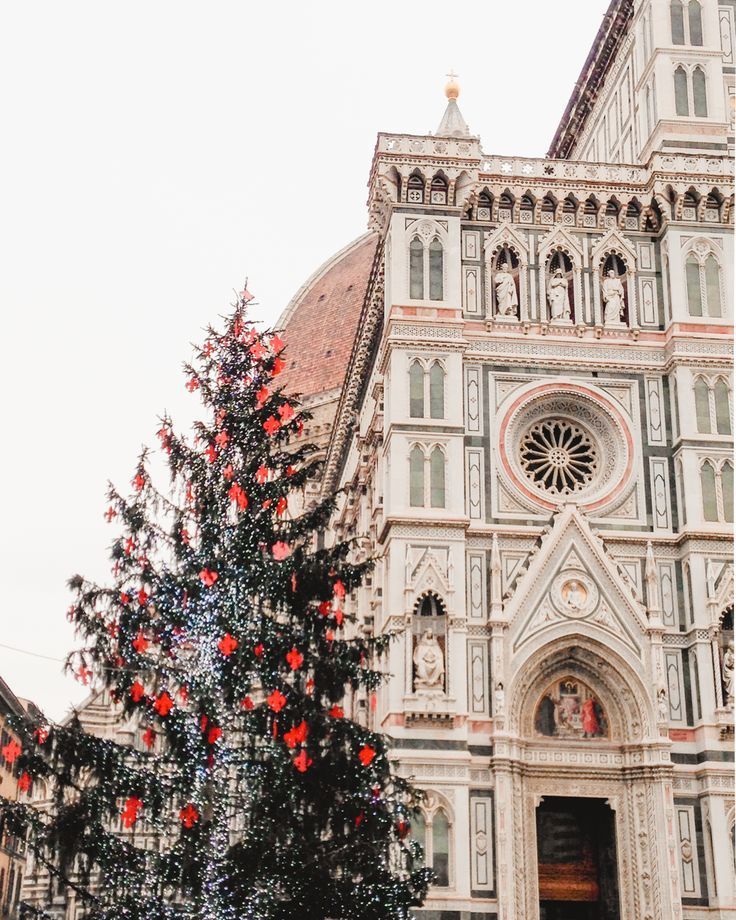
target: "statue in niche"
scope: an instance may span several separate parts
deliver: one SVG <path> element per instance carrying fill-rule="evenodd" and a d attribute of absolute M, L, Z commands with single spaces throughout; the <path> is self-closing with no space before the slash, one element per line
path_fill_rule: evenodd
<path fill-rule="evenodd" d="M 496 293 L 497 311 L 498 315 L 505 316 L 516 316 L 518 307 L 518 299 L 515 282 L 513 276 L 509 270 L 509 265 L 505 262 L 499 266 L 499 271 L 496 272 L 494 280 Z"/>
<path fill-rule="evenodd" d="M 725 703 L 728 706 L 732 705 L 734 700 L 734 643 L 730 641 L 723 655 L 722 670 L 722 677 L 724 689 Z"/>
<path fill-rule="evenodd" d="M 499 682 L 496 686 L 494 693 L 494 715 L 500 716 L 504 713 L 505 697 L 503 683 Z"/>
<path fill-rule="evenodd" d="M 624 314 L 625 307 L 624 296 L 624 289 L 621 281 L 613 269 L 609 269 L 602 283 L 602 296 L 604 304 L 604 324 L 619 324 Z"/>
<path fill-rule="evenodd" d="M 669 706 L 668 706 L 666 690 L 664 687 L 660 687 L 657 694 L 658 715 L 660 721 L 668 721 L 669 717 Z"/>
<path fill-rule="evenodd" d="M 567 281 L 562 270 L 558 268 L 553 274 L 548 284 L 548 290 L 547 294 L 550 310 L 550 316 L 551 320 L 570 320 L 571 316 L 568 287 Z"/>
<path fill-rule="evenodd" d="M 443 690 L 445 668 L 443 651 L 431 629 L 426 629 L 417 642 L 413 658 L 415 669 L 415 689 Z"/>

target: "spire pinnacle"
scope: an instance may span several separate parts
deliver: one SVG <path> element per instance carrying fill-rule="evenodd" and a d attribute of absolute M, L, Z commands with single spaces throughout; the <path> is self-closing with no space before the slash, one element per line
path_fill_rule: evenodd
<path fill-rule="evenodd" d="M 470 137 L 469 129 L 459 109 L 456 101 L 460 93 L 460 87 L 457 81 L 458 75 L 452 70 L 447 74 L 448 80 L 444 90 L 448 101 L 443 117 L 435 134 L 439 136 L 450 137 Z"/>

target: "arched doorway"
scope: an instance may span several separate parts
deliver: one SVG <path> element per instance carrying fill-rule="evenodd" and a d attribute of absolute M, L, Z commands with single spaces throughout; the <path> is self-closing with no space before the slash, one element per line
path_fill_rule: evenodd
<path fill-rule="evenodd" d="M 654 700 L 635 669 L 635 665 L 607 646 L 584 635 L 565 636 L 555 639 L 530 654 L 511 675 L 508 720 L 504 734 L 494 736 L 493 768 L 496 775 L 499 807 L 507 810 L 497 815 L 499 865 L 508 869 L 499 872 L 499 902 L 504 916 L 538 920 L 671 920 L 679 900 L 678 881 L 668 869 L 669 847 L 675 833 L 671 822 L 672 774 L 668 739 L 659 734 Z"/>

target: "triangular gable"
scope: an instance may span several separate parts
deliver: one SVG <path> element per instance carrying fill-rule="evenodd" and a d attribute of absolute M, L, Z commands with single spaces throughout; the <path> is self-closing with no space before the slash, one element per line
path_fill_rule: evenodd
<path fill-rule="evenodd" d="M 525 572 L 518 578 L 513 595 L 505 605 L 505 615 L 508 621 L 512 655 L 533 639 L 537 645 L 544 640 L 544 633 L 569 626 L 571 632 L 595 634 L 598 639 L 622 644 L 640 659 L 643 653 L 643 638 L 648 628 L 646 610 L 622 575 L 616 562 L 607 553 L 600 539 L 593 533 L 587 520 L 574 505 L 565 505 Z"/>

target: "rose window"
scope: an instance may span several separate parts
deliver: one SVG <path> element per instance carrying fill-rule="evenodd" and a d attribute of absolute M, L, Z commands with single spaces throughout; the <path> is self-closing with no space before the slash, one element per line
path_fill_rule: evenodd
<path fill-rule="evenodd" d="M 527 480 L 537 488 L 554 495 L 566 495 L 586 489 L 598 473 L 598 454 L 594 440 L 584 428 L 567 420 L 545 419 L 532 425 L 523 437 L 520 445 L 519 460 Z"/>

